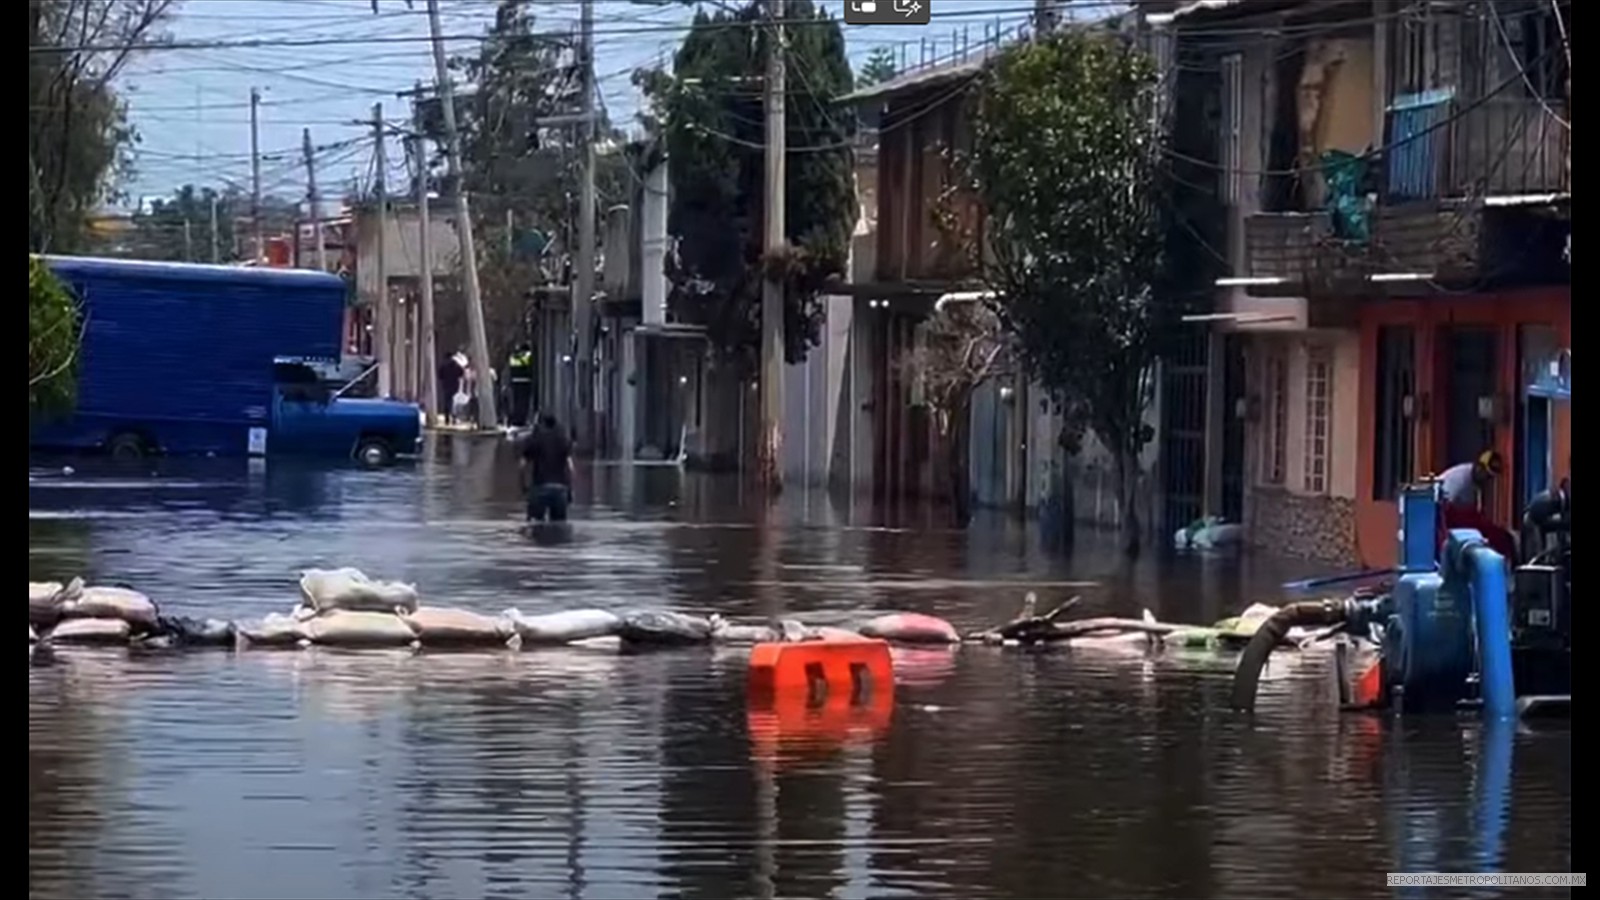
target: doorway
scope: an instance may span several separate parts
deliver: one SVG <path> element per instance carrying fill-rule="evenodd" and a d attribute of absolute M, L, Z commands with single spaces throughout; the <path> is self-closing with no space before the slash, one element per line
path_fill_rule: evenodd
<path fill-rule="evenodd" d="M 1223 378 L 1223 441 L 1221 467 L 1221 514 L 1228 522 L 1243 522 L 1245 435 L 1245 420 L 1240 414 L 1240 407 L 1246 397 L 1246 371 L 1245 336 L 1238 333 L 1230 333 L 1224 336 L 1223 345 L 1224 367 Z"/>
<path fill-rule="evenodd" d="M 1485 417 L 1484 402 L 1493 403 L 1498 394 L 1499 349 L 1496 331 L 1489 327 L 1465 326 L 1449 329 L 1446 345 L 1449 352 L 1445 458 L 1434 462 L 1440 471 L 1451 465 L 1474 459 L 1485 450 L 1495 446 L 1496 423 L 1493 416 Z"/>

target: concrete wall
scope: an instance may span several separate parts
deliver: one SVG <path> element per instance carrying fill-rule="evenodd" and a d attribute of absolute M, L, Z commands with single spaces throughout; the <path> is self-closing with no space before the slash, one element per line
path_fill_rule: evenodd
<path fill-rule="evenodd" d="M 420 219 L 414 207 L 392 207 L 385 223 L 385 269 L 391 279 L 415 279 L 421 274 L 420 233 Z M 357 291 L 364 302 L 370 302 L 377 294 L 376 273 L 376 258 L 378 239 L 375 210 L 361 210 L 356 213 L 357 257 Z M 431 209 L 430 228 L 432 266 L 435 276 L 448 276 L 459 269 L 459 246 L 452 217 L 447 216 L 437 205 Z"/>

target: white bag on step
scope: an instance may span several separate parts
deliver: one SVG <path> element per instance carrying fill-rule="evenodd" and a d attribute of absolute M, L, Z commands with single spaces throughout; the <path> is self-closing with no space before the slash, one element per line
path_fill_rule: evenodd
<path fill-rule="evenodd" d="M 29 621 L 31 625 L 48 626 L 53 624 L 62 617 L 65 605 L 81 596 L 84 589 L 84 583 L 81 578 L 74 578 L 71 582 L 65 585 L 59 582 L 29 583 Z"/>
<path fill-rule="evenodd" d="M 503 645 L 516 638 L 517 632 L 513 623 L 506 619 L 499 619 L 466 610 L 436 607 L 421 607 L 413 612 L 400 615 L 401 619 L 413 630 L 423 647 L 441 645 L 469 645 L 486 646 Z"/>
<path fill-rule="evenodd" d="M 120 619 L 141 630 L 156 629 L 159 612 L 155 603 L 142 593 L 128 589 L 112 587 L 90 587 L 83 590 L 81 596 L 63 605 L 63 614 L 70 618 L 105 619 Z"/>
<path fill-rule="evenodd" d="M 129 640 L 133 629 L 128 622 L 119 618 L 78 618 L 64 621 L 51 631 L 49 637 L 52 642 L 67 644 L 126 644 Z"/>
<path fill-rule="evenodd" d="M 314 644 L 344 647 L 384 647 L 407 646 L 416 642 L 417 636 L 412 627 L 394 613 L 335 610 L 324 613 L 304 624 L 307 636 Z"/>
<path fill-rule="evenodd" d="M 612 613 L 596 609 L 582 609 L 535 616 L 525 616 L 517 609 L 509 609 L 503 616 L 513 624 L 523 644 L 562 644 L 617 635 L 622 627 L 622 618 Z"/>
<path fill-rule="evenodd" d="M 357 569 L 342 568 L 335 570 L 310 569 L 302 575 L 300 586 L 306 605 L 321 613 L 335 610 L 392 613 L 398 609 L 413 611 L 419 606 L 415 586 L 394 582 L 374 581 Z"/>
<path fill-rule="evenodd" d="M 295 646 L 308 638 L 302 621 L 294 617 L 272 612 L 259 621 L 238 623 L 235 629 L 240 646 L 282 647 Z"/>

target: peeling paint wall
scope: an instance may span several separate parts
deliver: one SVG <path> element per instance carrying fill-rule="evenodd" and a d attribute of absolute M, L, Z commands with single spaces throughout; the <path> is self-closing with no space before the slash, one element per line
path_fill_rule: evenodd
<path fill-rule="evenodd" d="M 1321 154 L 1332 149 L 1358 155 L 1381 142 L 1375 133 L 1372 111 L 1374 102 L 1373 51 L 1371 38 L 1341 37 L 1308 40 L 1305 61 L 1297 89 L 1300 166 L 1310 172 L 1303 188 L 1309 207 L 1320 208 L 1326 198 L 1326 187 L 1321 176 L 1315 170 Z"/>

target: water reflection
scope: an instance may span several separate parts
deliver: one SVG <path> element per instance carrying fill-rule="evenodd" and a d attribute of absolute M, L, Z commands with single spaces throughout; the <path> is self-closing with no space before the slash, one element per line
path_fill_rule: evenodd
<path fill-rule="evenodd" d="M 1388 896 L 1381 873 L 1400 869 L 1570 871 L 1570 732 L 1482 733 L 1453 722 L 1385 724 L 1336 714 L 1329 666 L 1320 658 L 1275 657 L 1253 721 L 1226 712 L 1227 664 L 1197 652 L 1149 658 L 1143 651 L 1031 653 L 981 647 L 897 653 L 899 681 L 890 706 L 750 707 L 742 651 L 623 654 L 601 647 L 518 653 L 263 652 L 143 655 L 75 650 L 29 673 L 29 895 L 37 897 L 687 897 Z M 149 589 L 171 612 L 231 616 L 286 608 L 301 566 L 352 565 L 417 582 L 428 599 L 486 610 L 656 604 L 736 615 L 798 614 L 822 623 L 888 607 L 937 612 L 970 629 L 1014 615 L 1022 589 L 985 582 L 1098 582 L 1098 587 L 1040 589 L 1084 594 L 1084 609 L 1203 622 L 1273 596 L 1272 583 L 1303 574 L 1265 561 L 1153 560 L 1129 568 L 1101 547 L 1054 559 L 1006 519 L 979 520 L 971 533 L 911 532 L 834 498 L 788 496 L 770 513 L 734 483 L 660 469 L 599 469 L 579 474 L 577 519 L 559 540 L 525 535 L 508 447 L 447 445 L 413 468 L 377 473 L 224 464 L 138 476 L 93 473 L 30 478 L 30 576 L 84 573 Z"/>

